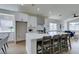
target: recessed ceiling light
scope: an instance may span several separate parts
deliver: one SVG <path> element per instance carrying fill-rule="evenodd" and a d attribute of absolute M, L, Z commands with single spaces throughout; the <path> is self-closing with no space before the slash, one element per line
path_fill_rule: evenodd
<path fill-rule="evenodd" d="M 40 11 L 40 8 L 37 8 L 37 11 Z"/>

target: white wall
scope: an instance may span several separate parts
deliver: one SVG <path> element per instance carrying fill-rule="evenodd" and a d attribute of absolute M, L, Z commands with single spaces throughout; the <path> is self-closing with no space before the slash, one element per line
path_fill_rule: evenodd
<path fill-rule="evenodd" d="M 67 21 L 63 21 L 62 23 L 63 27 L 63 31 L 68 30 Z"/>

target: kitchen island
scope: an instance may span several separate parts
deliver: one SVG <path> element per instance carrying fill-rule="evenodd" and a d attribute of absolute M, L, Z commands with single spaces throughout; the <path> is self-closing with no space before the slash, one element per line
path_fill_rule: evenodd
<path fill-rule="evenodd" d="M 37 54 L 37 41 L 42 39 L 44 35 L 45 36 L 53 36 L 57 34 L 61 34 L 59 35 L 64 34 L 68 34 L 66 33 L 55 33 L 47 34 L 43 33 L 45 34 L 33 33 L 26 33 L 26 50 L 27 54 Z"/>
<path fill-rule="evenodd" d="M 26 48 L 27 54 L 36 54 L 38 52 L 36 52 L 37 40 L 42 38 L 44 36 L 50 36 L 48 34 L 44 34 L 32 33 L 26 33 Z"/>

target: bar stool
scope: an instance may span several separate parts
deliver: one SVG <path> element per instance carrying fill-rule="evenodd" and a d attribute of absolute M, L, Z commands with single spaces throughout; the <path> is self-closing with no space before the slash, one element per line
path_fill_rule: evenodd
<path fill-rule="evenodd" d="M 38 39 L 37 44 L 37 54 L 42 54 L 42 41 L 43 37 L 42 39 Z"/>
<path fill-rule="evenodd" d="M 42 42 L 42 53 L 45 54 L 51 54 L 51 36 L 44 36 Z"/>
<path fill-rule="evenodd" d="M 71 46 L 71 42 L 70 38 L 71 38 L 70 34 L 67 34 L 67 36 L 68 44 L 70 51 L 72 47 Z"/>
<path fill-rule="evenodd" d="M 68 51 L 68 41 L 67 43 L 68 35 L 66 34 L 62 34 L 61 37 L 60 45 L 60 49 L 61 53 L 64 52 Z"/>
<path fill-rule="evenodd" d="M 52 44 L 51 42 L 52 46 L 52 53 L 55 54 L 60 53 L 60 35 L 54 35 L 51 40 Z"/>
<path fill-rule="evenodd" d="M 41 41 L 37 41 L 37 54 L 50 54 L 51 52 L 51 36 L 44 36 Z"/>

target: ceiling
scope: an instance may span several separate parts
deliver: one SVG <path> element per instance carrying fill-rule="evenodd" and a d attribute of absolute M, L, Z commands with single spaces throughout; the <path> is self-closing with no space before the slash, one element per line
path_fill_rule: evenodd
<path fill-rule="evenodd" d="M 14 11 L 19 11 L 19 12 L 30 13 L 30 14 L 34 14 L 34 15 L 42 15 L 42 16 L 45 16 L 52 19 L 60 19 L 60 20 L 63 20 L 63 19 L 73 18 L 73 15 L 75 13 L 79 15 L 79 4 L 24 4 L 24 5 L 7 5 L 8 7 L 7 7 L 9 11 L 9 7 L 11 10 L 14 10 Z M 0 5 L 0 7 L 2 6 Z M 4 7 L 6 9 L 6 8 Z M 10 7 L 9 6 L 10 6 Z M 13 8 L 13 9 L 12 9 Z"/>

